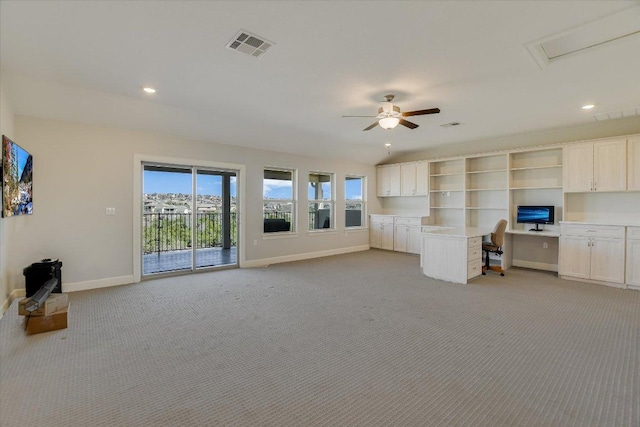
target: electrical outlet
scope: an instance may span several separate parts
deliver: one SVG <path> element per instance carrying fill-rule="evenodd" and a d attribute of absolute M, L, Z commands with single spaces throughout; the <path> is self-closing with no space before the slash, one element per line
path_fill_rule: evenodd
<path fill-rule="evenodd" d="M 112 207 L 107 207 L 106 210 L 105 214 L 111 216 L 116 214 L 116 208 Z"/>
<path fill-rule="evenodd" d="M 543 242 L 543 247 L 544 249 L 548 249 L 548 244 L 547 242 Z"/>
<path fill-rule="evenodd" d="M 253 240 L 253 245 L 256 246 L 257 246 L 258 242 L 257 240 Z"/>

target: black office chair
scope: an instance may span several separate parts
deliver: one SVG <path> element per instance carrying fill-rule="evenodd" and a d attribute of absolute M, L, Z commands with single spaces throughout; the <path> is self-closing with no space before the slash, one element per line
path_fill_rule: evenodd
<path fill-rule="evenodd" d="M 483 242 L 482 249 L 486 253 L 485 264 L 482 268 L 482 275 L 486 275 L 487 270 L 492 270 L 500 273 L 501 276 L 504 276 L 504 272 L 500 265 L 490 266 L 490 253 L 494 253 L 499 256 L 503 255 L 502 246 L 504 242 L 504 237 L 507 224 L 507 220 L 502 219 L 499 220 L 491 234 L 491 242 Z"/>

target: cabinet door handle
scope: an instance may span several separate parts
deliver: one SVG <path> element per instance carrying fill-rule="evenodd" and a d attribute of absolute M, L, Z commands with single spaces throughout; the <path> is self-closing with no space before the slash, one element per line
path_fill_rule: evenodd
<path fill-rule="evenodd" d="M 594 191 L 597 191 L 597 182 L 594 181 Z"/>
<path fill-rule="evenodd" d="M 590 191 L 593 191 L 594 190 L 593 181 L 590 181 Z"/>

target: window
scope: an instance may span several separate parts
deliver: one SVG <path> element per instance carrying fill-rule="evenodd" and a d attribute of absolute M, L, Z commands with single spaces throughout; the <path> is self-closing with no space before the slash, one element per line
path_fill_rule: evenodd
<path fill-rule="evenodd" d="M 365 225 L 366 212 L 364 194 L 365 196 L 365 177 L 361 176 L 345 176 L 345 227 L 361 227 Z"/>
<path fill-rule="evenodd" d="M 264 168 L 263 193 L 263 233 L 286 232 L 295 231 L 295 214 L 296 210 L 295 195 L 295 170 Z"/>
<path fill-rule="evenodd" d="M 310 172 L 308 186 L 309 212 L 309 230 L 334 229 L 333 212 L 334 201 L 333 194 L 333 174 L 317 172 Z"/>

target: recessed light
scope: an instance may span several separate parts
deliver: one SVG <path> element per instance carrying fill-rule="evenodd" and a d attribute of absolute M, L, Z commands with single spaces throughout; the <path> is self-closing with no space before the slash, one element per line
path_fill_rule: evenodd
<path fill-rule="evenodd" d="M 144 86 L 143 91 L 150 94 L 156 93 L 156 90 L 153 88 L 149 87 L 145 87 Z"/>
<path fill-rule="evenodd" d="M 389 148 L 391 145 L 390 143 L 385 143 L 385 147 Z"/>
<path fill-rule="evenodd" d="M 596 106 L 592 104 L 589 104 L 582 106 L 582 109 L 587 110 L 591 109 L 595 107 Z"/>

